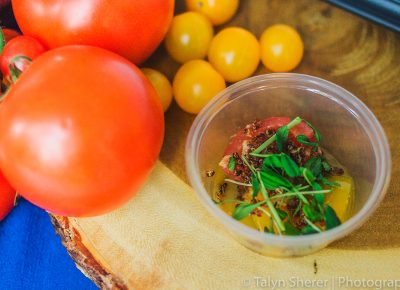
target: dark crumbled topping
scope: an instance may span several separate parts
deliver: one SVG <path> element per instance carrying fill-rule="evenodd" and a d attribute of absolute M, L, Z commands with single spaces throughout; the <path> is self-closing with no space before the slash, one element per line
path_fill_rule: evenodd
<path fill-rule="evenodd" d="M 344 174 L 344 170 L 341 168 L 336 167 L 332 167 L 330 172 L 332 176 L 333 175 L 340 176 Z"/>
<path fill-rule="evenodd" d="M 215 172 L 214 170 L 207 170 L 206 173 L 206 177 L 210 177 L 214 176 Z"/>

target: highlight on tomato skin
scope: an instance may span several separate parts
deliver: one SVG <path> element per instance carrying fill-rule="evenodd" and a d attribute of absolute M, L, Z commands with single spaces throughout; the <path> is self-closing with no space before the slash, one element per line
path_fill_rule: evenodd
<path fill-rule="evenodd" d="M 156 161 L 162 145 L 164 133 L 164 117 L 161 103 L 152 85 L 136 66 L 121 56 L 103 49 L 89 46 L 65 46 L 45 53 L 31 64 L 9 91 L 1 106 L 0 115 L 0 162 L 4 174 L 14 188 L 26 199 L 52 213 L 68 216 L 91 216 L 105 213 L 120 206 L 134 196 L 144 183 Z"/>

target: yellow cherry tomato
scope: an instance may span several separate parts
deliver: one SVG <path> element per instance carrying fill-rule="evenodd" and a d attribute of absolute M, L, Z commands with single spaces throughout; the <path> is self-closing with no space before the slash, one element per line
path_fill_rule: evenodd
<path fill-rule="evenodd" d="M 182 14 L 181 14 L 174 17 L 165 39 L 165 45 L 168 52 L 175 61 L 182 63 L 195 59 L 202 59 L 207 55 L 207 51 L 213 35 L 213 28 L 211 22 L 202 14 L 195 12 L 187 12 Z"/>
<path fill-rule="evenodd" d="M 185 111 L 196 115 L 214 96 L 226 87 L 224 79 L 209 63 L 203 60 L 193 60 L 182 65 L 176 74 L 173 83 L 173 91 L 175 99 L 179 106 Z"/>
<path fill-rule="evenodd" d="M 248 31 L 244 29 L 236 27 L 231 27 L 222 30 L 215 36 L 211 42 L 208 57 L 209 61 L 224 78 L 227 82 L 235 82 L 251 76 L 257 68 L 260 60 L 260 46 L 258 41 L 254 35 Z"/>
<path fill-rule="evenodd" d="M 150 81 L 154 87 L 157 93 L 160 98 L 161 102 L 164 112 L 168 109 L 172 101 L 172 87 L 170 82 L 165 75 L 158 71 L 150 68 L 141 68 L 142 71 Z"/>
<path fill-rule="evenodd" d="M 235 14 L 238 8 L 239 4 L 239 0 L 186 0 L 186 5 L 187 9 L 191 11 L 195 11 L 201 13 L 209 18 L 214 25 L 219 25 L 224 23 L 230 20 Z"/>
<path fill-rule="evenodd" d="M 272 26 L 271 26 L 264 31 L 260 39 L 261 49 L 261 59 L 266 68 L 274 72 L 286 72 L 294 69 L 301 61 L 303 54 L 304 47 L 303 42 L 298 32 L 290 26 L 282 24 L 277 24 Z"/>

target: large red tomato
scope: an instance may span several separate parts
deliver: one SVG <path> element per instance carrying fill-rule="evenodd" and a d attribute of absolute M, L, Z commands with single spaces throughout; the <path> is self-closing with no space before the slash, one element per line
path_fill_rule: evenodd
<path fill-rule="evenodd" d="M 67 46 L 44 53 L 33 62 L 9 91 L 0 107 L 0 164 L 4 174 L 18 192 L 33 203 L 53 213 L 72 216 L 87 216 L 100 214 L 115 208 L 130 198 L 143 184 L 158 156 L 162 144 L 164 127 L 162 106 L 151 84 L 136 66 L 121 56 L 99 48 L 87 46 Z"/>
<path fill-rule="evenodd" d="M 12 0 L 12 7 L 19 26 L 25 35 L 33 36 L 50 48 L 71 44 L 84 44 L 98 46 L 115 52 L 138 64 L 147 59 L 160 43 L 167 31 L 173 15 L 174 0 L 50 0 Z"/>

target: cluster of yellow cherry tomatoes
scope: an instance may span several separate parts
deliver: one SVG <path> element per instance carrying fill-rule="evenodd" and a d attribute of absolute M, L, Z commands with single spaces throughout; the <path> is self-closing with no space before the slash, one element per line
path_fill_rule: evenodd
<path fill-rule="evenodd" d="M 174 77 L 172 86 L 164 75 L 152 69 L 143 69 L 144 73 L 149 77 L 159 94 L 165 111 L 170 104 L 173 96 L 178 105 L 186 112 L 196 114 L 218 93 L 226 87 L 226 82 L 233 83 L 251 76 L 256 70 L 261 60 L 266 68 L 274 72 L 286 72 L 295 68 L 301 62 L 304 47 L 302 39 L 295 29 L 285 24 L 277 24 L 266 28 L 259 39 L 246 29 L 238 27 L 230 27 L 220 30 L 215 36 L 213 27 L 228 22 L 235 14 L 239 5 L 239 0 L 186 0 L 186 6 L 189 11 L 175 16 L 165 39 L 165 47 L 170 56 L 177 62 L 182 64 Z"/>

